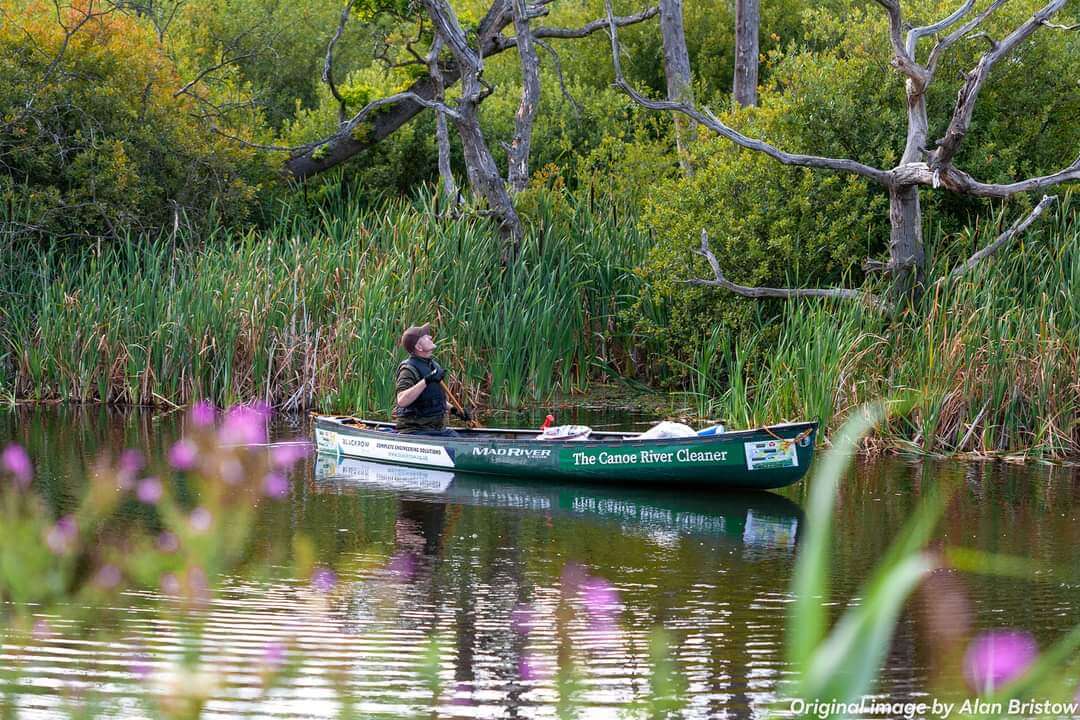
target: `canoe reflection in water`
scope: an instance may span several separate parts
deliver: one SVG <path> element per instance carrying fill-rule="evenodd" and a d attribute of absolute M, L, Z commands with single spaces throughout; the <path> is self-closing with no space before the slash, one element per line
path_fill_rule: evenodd
<path fill-rule="evenodd" d="M 434 555 L 439 531 L 431 526 L 432 516 L 442 517 L 444 505 L 482 506 L 616 523 L 626 532 L 643 535 L 661 543 L 675 541 L 681 536 L 716 539 L 742 546 L 749 560 L 758 552 L 793 554 L 803 517 L 801 507 L 786 498 L 767 491 L 709 493 L 629 488 L 616 490 L 609 485 L 585 485 L 523 481 L 508 482 L 483 476 L 380 463 L 318 454 L 315 466 L 316 483 L 337 488 L 346 486 L 394 492 L 403 503 L 404 520 L 423 535 L 425 555 Z M 440 507 L 415 506 L 416 502 Z"/>

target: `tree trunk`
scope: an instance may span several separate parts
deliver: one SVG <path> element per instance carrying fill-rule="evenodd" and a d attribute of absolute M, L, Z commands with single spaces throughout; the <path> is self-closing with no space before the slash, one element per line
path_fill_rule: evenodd
<path fill-rule="evenodd" d="M 450 141 L 447 121 L 445 113 L 436 111 L 436 137 L 438 153 L 438 169 L 442 183 L 445 206 L 448 213 L 457 205 L 458 195 L 458 190 L 452 171 L 450 160 Z M 432 79 L 436 94 L 433 99 L 442 103 L 445 99 L 445 90 L 441 69 L 439 65 L 439 56 L 443 44 L 440 36 L 435 35 L 428 59 L 429 75 Z"/>
<path fill-rule="evenodd" d="M 539 104 L 541 89 L 539 74 L 539 62 L 530 29 L 525 0 L 512 0 L 514 23 L 522 75 L 522 92 L 519 107 L 515 117 L 515 132 L 508 154 L 508 181 L 512 191 L 516 194 L 522 191 L 527 187 L 529 179 L 529 159 L 535 114 Z"/>
<path fill-rule="evenodd" d="M 659 4 L 661 32 L 668 100 L 693 105 L 693 91 L 691 81 L 691 71 L 684 30 L 682 0 L 660 0 Z M 688 148 L 695 139 L 696 131 L 694 124 L 680 113 L 673 113 L 679 161 L 684 173 L 691 176 L 692 170 Z"/>
<path fill-rule="evenodd" d="M 478 106 L 483 96 L 483 88 L 480 79 L 483 67 L 481 58 L 470 46 L 454 12 L 446 0 L 424 0 L 424 4 L 433 23 L 435 32 L 451 51 L 461 72 L 462 91 L 453 120 L 463 144 L 464 158 L 471 189 L 486 200 L 490 209 L 500 222 L 500 233 L 504 240 L 503 264 L 507 265 L 516 261 L 524 230 L 482 131 L 478 116 Z"/>
<path fill-rule="evenodd" d="M 901 304 L 905 301 L 920 294 L 924 280 L 925 259 L 923 245 L 922 220 L 918 185 L 902 185 L 890 187 L 890 267 L 893 277 L 892 291 L 897 304 Z"/>
<path fill-rule="evenodd" d="M 736 0 L 736 39 L 733 93 L 736 103 L 742 106 L 756 106 L 757 100 L 760 10 L 759 0 Z"/>

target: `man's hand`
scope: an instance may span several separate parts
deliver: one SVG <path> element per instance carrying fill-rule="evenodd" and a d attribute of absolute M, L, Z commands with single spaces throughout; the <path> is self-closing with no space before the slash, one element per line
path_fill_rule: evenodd
<path fill-rule="evenodd" d="M 427 373 L 423 378 L 428 385 L 441 382 L 445 375 L 445 370 L 440 366 L 436 365 L 434 369 Z"/>

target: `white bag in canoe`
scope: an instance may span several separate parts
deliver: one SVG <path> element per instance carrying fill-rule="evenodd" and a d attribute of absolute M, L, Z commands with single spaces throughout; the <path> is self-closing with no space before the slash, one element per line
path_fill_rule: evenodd
<path fill-rule="evenodd" d="M 535 437 L 536 439 L 543 440 L 583 440 L 588 438 L 592 431 L 589 426 L 579 425 L 563 425 L 544 428 L 541 434 Z"/>

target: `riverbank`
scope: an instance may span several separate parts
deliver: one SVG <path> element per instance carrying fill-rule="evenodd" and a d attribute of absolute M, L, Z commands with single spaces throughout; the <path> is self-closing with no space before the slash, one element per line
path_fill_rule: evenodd
<path fill-rule="evenodd" d="M 286 410 L 386 414 L 392 393 L 393 369 L 402 356 L 396 342 L 403 324 L 431 319 L 438 329 L 439 355 L 450 365 L 455 393 L 467 404 L 490 410 L 492 419 L 528 408 L 541 417 L 555 407 L 562 422 L 574 417 L 572 407 L 591 404 L 637 408 L 642 421 L 663 417 L 746 428 L 786 420 L 817 419 L 827 435 L 853 408 L 882 397 L 904 401 L 866 446 L 866 451 L 1053 460 L 1080 456 L 1080 224 L 1070 198 L 1016 248 L 1006 249 L 958 281 L 936 285 L 900 316 L 886 318 L 853 302 L 798 301 L 761 313 L 756 326 L 737 335 L 703 317 L 701 342 L 679 377 L 659 378 L 677 390 L 659 392 L 634 378 L 655 375 L 676 349 L 650 346 L 633 335 L 632 307 L 649 288 L 634 271 L 649 250 L 649 238 L 630 218 L 583 203 L 539 208 L 519 266 L 500 268 L 497 238 L 483 219 L 440 219 L 424 197 L 414 202 L 392 201 L 370 210 L 332 201 L 315 217 L 287 212 L 270 231 L 232 234 L 224 230 L 210 238 L 138 238 L 84 251 L 3 248 L 1 261 L 13 271 L 0 281 L 6 299 L 0 319 L 0 394 L 10 402 L 91 402 L 176 408 L 207 397 L 222 405 L 258 399 Z M 962 237 L 936 238 L 940 263 L 952 262 L 948 244 L 981 247 L 995 234 L 991 223 Z"/>

